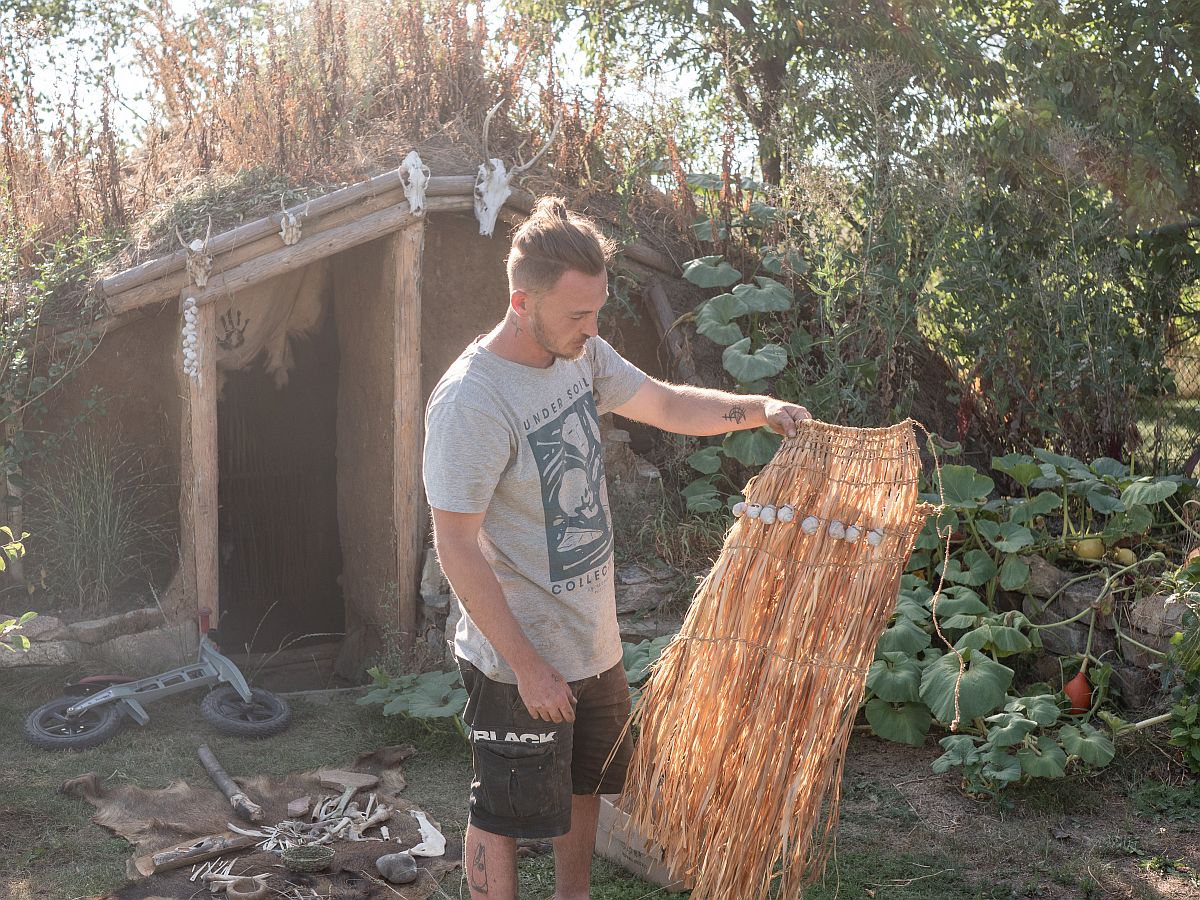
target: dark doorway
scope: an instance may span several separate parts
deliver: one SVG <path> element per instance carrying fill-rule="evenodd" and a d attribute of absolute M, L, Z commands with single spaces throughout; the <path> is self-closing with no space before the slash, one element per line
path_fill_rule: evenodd
<path fill-rule="evenodd" d="M 264 652 L 334 639 L 328 635 L 344 631 L 345 611 L 340 583 L 342 556 L 337 515 L 336 435 L 339 357 L 334 318 L 331 314 L 317 333 L 293 342 L 294 363 L 286 386 L 280 389 L 260 365 L 228 373 L 218 406 L 220 629 L 222 641 L 232 652 Z"/>

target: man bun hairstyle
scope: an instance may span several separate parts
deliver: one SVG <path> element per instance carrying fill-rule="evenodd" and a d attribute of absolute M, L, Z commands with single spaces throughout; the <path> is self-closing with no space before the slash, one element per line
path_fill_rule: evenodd
<path fill-rule="evenodd" d="M 568 269 L 594 276 L 604 271 L 615 250 L 615 244 L 601 232 L 592 221 L 569 210 L 561 197 L 542 197 L 535 205 L 530 215 L 514 233 L 507 263 L 507 270 L 510 288 L 536 293 L 551 289 Z"/>

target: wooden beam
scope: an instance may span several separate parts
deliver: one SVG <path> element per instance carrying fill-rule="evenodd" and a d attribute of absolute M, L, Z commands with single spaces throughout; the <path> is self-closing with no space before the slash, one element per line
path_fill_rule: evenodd
<path fill-rule="evenodd" d="M 218 587 L 218 451 L 217 438 L 216 305 L 198 306 L 197 337 L 199 375 L 195 378 L 183 372 L 182 341 L 177 337 L 176 365 L 183 382 L 183 408 L 180 470 L 181 478 L 180 508 L 181 565 L 185 568 L 186 582 L 194 587 L 196 611 L 208 607 L 215 627 L 220 615 Z"/>
<path fill-rule="evenodd" d="M 400 633 L 415 633 L 417 614 L 416 600 L 423 554 L 425 513 L 421 480 L 423 429 L 421 367 L 421 274 L 424 238 L 424 221 L 409 226 L 395 235 L 395 324 L 393 445 L 394 459 L 394 526 L 396 530 L 398 601 L 397 626 Z"/>
<path fill-rule="evenodd" d="M 293 206 L 286 210 L 257 219 L 220 234 L 210 241 L 208 252 L 214 257 L 254 240 L 278 231 L 288 212 L 311 222 L 320 217 L 355 203 L 402 187 L 397 169 L 393 169 L 369 179 Z M 111 297 L 184 268 L 186 263 L 187 252 L 181 248 L 171 254 L 148 261 L 101 280 L 98 286 L 104 297 Z M 426 188 L 427 197 L 473 195 L 475 176 L 432 176 Z"/>
<path fill-rule="evenodd" d="M 142 308 L 146 305 L 171 299 L 191 281 L 185 268 L 178 268 L 153 280 L 107 297 L 106 305 L 111 314 L 120 315 Z M 367 197 L 352 205 L 337 209 L 319 218 L 308 217 L 301 220 L 302 241 L 380 210 L 404 202 L 405 198 L 402 190 L 398 186 L 394 189 Z M 285 247 L 277 230 L 232 248 L 226 252 L 213 255 L 212 270 L 214 276 L 261 256 Z"/>
<path fill-rule="evenodd" d="M 204 288 L 195 288 L 191 295 L 202 305 L 210 303 L 218 297 L 233 293 L 267 279 L 372 240 L 403 227 L 424 215 L 411 213 L 405 200 L 365 216 L 354 219 L 339 226 L 304 237 L 296 244 L 289 246 L 284 245 L 210 276 Z M 461 209 L 471 206 L 471 199 L 458 197 L 438 197 L 427 200 L 427 211 L 432 212 Z M 114 301 L 122 313 L 154 301 L 157 291 L 139 290 L 136 304 Z"/>

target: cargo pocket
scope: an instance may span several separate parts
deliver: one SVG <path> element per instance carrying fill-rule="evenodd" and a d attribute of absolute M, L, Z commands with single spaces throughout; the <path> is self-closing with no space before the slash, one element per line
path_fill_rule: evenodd
<path fill-rule="evenodd" d="M 481 804 L 488 814 L 501 819 L 541 819 L 564 812 L 570 796 L 569 785 L 563 785 L 564 767 L 560 764 L 557 744 L 528 745 L 515 743 L 503 744 L 476 742 L 473 746 L 476 759 L 476 776 Z"/>

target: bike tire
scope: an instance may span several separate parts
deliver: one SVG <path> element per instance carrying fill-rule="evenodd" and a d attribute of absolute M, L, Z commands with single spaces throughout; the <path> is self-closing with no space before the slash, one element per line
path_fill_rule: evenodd
<path fill-rule="evenodd" d="M 286 701 L 269 691 L 259 688 L 251 688 L 251 701 L 247 703 L 231 684 L 222 684 L 208 693 L 201 702 L 200 711 L 203 718 L 216 729 L 227 734 L 244 737 L 265 737 L 279 733 L 287 728 L 291 720 L 291 710 Z"/>
<path fill-rule="evenodd" d="M 41 706 L 29 713 L 24 722 L 23 735 L 28 742 L 42 749 L 53 750 L 86 749 L 106 742 L 121 728 L 121 711 L 112 703 L 90 708 L 77 717 L 67 717 L 65 711 L 82 700 L 78 697 L 60 697 Z"/>

